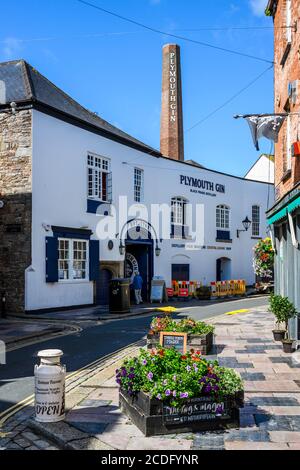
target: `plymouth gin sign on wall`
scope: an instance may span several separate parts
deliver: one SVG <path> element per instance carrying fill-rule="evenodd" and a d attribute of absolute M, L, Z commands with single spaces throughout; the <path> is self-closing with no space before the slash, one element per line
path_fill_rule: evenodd
<path fill-rule="evenodd" d="M 193 188 L 191 190 L 191 192 L 202 194 L 221 193 L 224 194 L 225 192 L 225 185 L 217 183 L 215 183 L 210 181 L 188 176 L 180 175 L 180 184 L 183 185 Z"/>

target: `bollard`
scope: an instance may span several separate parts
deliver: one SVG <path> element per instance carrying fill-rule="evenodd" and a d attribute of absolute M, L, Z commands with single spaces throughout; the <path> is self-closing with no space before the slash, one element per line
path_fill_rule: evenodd
<path fill-rule="evenodd" d="M 66 370 L 65 366 L 60 364 L 60 359 L 63 354 L 62 350 L 45 350 L 39 352 L 40 364 L 35 365 L 35 419 L 39 422 L 56 422 L 64 420 L 65 416 L 65 382 Z"/>

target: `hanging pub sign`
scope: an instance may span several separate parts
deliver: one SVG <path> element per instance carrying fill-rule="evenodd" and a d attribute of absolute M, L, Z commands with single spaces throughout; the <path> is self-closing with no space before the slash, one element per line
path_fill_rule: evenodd
<path fill-rule="evenodd" d="M 160 344 L 163 348 L 167 349 L 171 349 L 174 348 L 179 352 L 183 354 L 185 354 L 187 350 L 187 333 L 171 332 L 161 332 L 160 335 Z"/>

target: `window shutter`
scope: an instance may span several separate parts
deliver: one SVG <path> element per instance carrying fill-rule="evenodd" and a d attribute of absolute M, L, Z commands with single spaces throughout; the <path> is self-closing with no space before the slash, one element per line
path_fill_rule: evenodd
<path fill-rule="evenodd" d="M 57 282 L 58 282 L 58 239 L 53 237 L 46 237 L 46 282 L 50 283 Z"/>
<path fill-rule="evenodd" d="M 89 245 L 89 275 L 90 281 L 97 281 L 99 278 L 100 271 L 99 264 L 99 256 L 100 252 L 99 247 L 99 241 L 97 240 L 90 240 Z"/>
<path fill-rule="evenodd" d="M 107 202 L 110 203 L 112 202 L 112 172 L 108 173 L 107 174 L 107 183 L 106 181 L 107 187 Z"/>

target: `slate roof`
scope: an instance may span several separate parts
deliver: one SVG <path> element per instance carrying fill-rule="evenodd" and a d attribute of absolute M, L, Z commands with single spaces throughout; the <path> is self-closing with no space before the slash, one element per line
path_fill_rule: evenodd
<path fill-rule="evenodd" d="M 85 108 L 56 86 L 24 60 L 13 61 L 0 63 L 0 108 L 14 101 L 18 104 L 35 103 L 48 106 L 73 118 L 77 119 L 126 141 L 143 149 L 156 155 L 161 155 L 158 151 L 138 140 L 109 123 L 91 111 Z"/>

